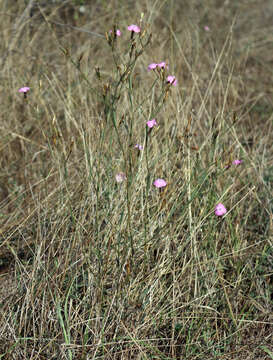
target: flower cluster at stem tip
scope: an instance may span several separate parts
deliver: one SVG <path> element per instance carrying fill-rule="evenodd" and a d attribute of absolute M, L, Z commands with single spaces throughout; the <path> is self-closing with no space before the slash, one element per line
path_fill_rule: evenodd
<path fill-rule="evenodd" d="M 135 33 L 140 33 L 141 30 L 139 29 L 141 28 L 136 25 L 133 24 L 129 26 L 128 25 L 127 29 L 132 32 Z M 120 29 L 116 29 L 115 31 L 115 35 L 119 37 L 123 34 L 122 33 Z M 109 34 L 112 34 L 113 32 L 113 30 L 109 30 Z"/>
<path fill-rule="evenodd" d="M 152 63 L 148 65 L 148 71 L 159 69 L 168 69 L 166 62 L 161 62 L 159 63 Z M 177 85 L 177 81 L 175 77 L 176 76 L 170 75 L 167 78 L 167 83 L 169 83 L 175 86 Z"/>
<path fill-rule="evenodd" d="M 161 62 L 159 63 L 153 63 L 149 64 L 148 68 L 149 72 L 151 70 L 155 70 L 157 68 L 161 68 L 159 69 L 164 68 L 168 68 L 168 65 L 167 67 L 166 62 Z"/>

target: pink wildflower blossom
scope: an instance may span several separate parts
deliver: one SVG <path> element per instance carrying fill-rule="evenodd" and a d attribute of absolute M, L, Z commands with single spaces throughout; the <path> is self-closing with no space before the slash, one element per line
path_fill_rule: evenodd
<path fill-rule="evenodd" d="M 140 28 L 136 25 L 130 25 L 129 27 L 128 25 L 128 30 L 132 32 L 139 33 L 140 32 Z"/>
<path fill-rule="evenodd" d="M 158 188 L 161 188 L 166 186 L 167 184 L 165 180 L 163 179 L 157 178 L 159 179 L 156 179 L 153 183 L 154 186 Z"/>
<path fill-rule="evenodd" d="M 216 216 L 222 216 L 227 213 L 227 209 L 225 207 L 222 203 L 218 203 L 215 207 L 215 208 L 214 212 Z"/>
<path fill-rule="evenodd" d="M 234 165 L 238 165 L 242 163 L 242 160 L 237 159 L 233 161 L 232 164 Z"/>
<path fill-rule="evenodd" d="M 28 87 L 23 87 L 18 90 L 20 93 L 26 93 L 31 89 Z"/>
<path fill-rule="evenodd" d="M 152 119 L 152 120 L 147 121 L 147 123 L 146 123 L 149 128 L 153 128 L 153 127 L 158 125 L 156 121 L 156 119 Z"/>
<path fill-rule="evenodd" d="M 210 30 L 209 26 L 204 26 L 204 30 L 206 31 L 210 31 Z"/>
<path fill-rule="evenodd" d="M 175 77 L 176 76 L 169 75 L 167 78 L 167 83 L 170 83 L 175 86 L 177 85 L 177 81 Z"/>
<path fill-rule="evenodd" d="M 152 70 L 157 69 L 155 68 L 159 65 L 156 63 L 151 63 L 150 65 L 149 63 L 148 70 Z"/>
<path fill-rule="evenodd" d="M 166 62 L 161 62 L 156 65 L 160 68 L 166 68 L 167 67 Z"/>
<path fill-rule="evenodd" d="M 166 62 L 161 62 L 159 63 L 153 63 L 149 64 L 148 69 L 149 70 L 153 70 L 157 68 L 168 68 L 168 65 L 167 67 Z"/>

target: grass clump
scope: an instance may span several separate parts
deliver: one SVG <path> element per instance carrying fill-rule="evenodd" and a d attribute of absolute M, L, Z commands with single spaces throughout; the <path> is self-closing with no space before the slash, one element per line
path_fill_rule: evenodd
<path fill-rule="evenodd" d="M 175 1 L 131 4 L 121 1 L 118 6 L 110 2 L 69 1 L 46 5 L 30 1 L 25 5 L 3 1 L 3 10 L 9 15 L 3 20 L 2 69 L 0 207 L 1 224 L 0 257 L 0 340 L 0 357 L 6 359 L 239 359 L 267 359 L 272 358 L 272 121 L 270 53 L 267 16 L 262 19 L 258 5 L 253 4 L 247 11 L 256 16 L 256 22 L 245 23 L 245 2 L 235 6 L 211 1 L 206 6 L 197 1 L 179 7 Z"/>

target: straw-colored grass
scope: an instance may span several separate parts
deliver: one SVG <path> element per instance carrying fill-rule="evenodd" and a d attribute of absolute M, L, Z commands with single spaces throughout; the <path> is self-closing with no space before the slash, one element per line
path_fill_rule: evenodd
<path fill-rule="evenodd" d="M 0 359 L 231 359 L 273 359 L 273 316 L 272 184 L 273 180 L 272 137 L 272 21 L 273 11 L 271 1 L 163 0 L 143 1 L 68 1 L 45 2 L 1 0 L 1 36 L 0 215 Z M 165 70 L 147 71 L 148 64 L 164 61 L 169 65 Z M 227 210 L 226 216 L 218 217 L 213 212 L 217 203 L 223 203 Z M 126 27 L 131 24 L 138 24 L 142 31 L 132 37 Z M 167 186 L 160 190 L 152 184 L 157 177 L 166 180 Z M 116 26 L 123 34 L 119 37 L 104 34 Z M 167 75 L 174 75 L 178 82 L 177 87 L 166 83 Z M 159 125 L 149 130 L 145 123 L 154 117 Z M 25 95 L 17 90 L 28 85 L 31 90 Z M 125 174 L 124 182 L 115 181 L 118 173 Z M 231 164 L 236 158 L 243 161 L 238 165 Z M 145 147 L 142 151 L 135 148 L 136 143 Z"/>

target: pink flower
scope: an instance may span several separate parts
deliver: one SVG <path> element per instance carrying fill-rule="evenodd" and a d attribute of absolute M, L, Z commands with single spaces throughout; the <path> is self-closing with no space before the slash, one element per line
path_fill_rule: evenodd
<path fill-rule="evenodd" d="M 242 160 L 237 159 L 233 161 L 232 164 L 234 165 L 238 165 L 242 163 Z"/>
<path fill-rule="evenodd" d="M 116 175 L 115 177 L 117 182 L 119 183 L 123 182 L 126 178 L 126 175 L 122 172 L 117 174 Z"/>
<path fill-rule="evenodd" d="M 132 32 L 139 33 L 140 32 L 140 28 L 136 25 L 130 25 L 129 27 L 128 25 L 128 30 Z"/>
<path fill-rule="evenodd" d="M 161 188 L 166 186 L 167 184 L 165 180 L 163 179 L 157 178 L 159 179 L 156 179 L 153 183 L 154 186 L 158 188 Z"/>
<path fill-rule="evenodd" d="M 158 125 L 156 121 L 156 119 L 152 119 L 152 120 L 147 121 L 147 123 L 146 123 L 149 128 L 153 128 L 153 127 Z"/>
<path fill-rule="evenodd" d="M 227 211 L 225 207 L 222 203 L 218 203 L 215 207 L 215 208 L 214 212 L 216 216 L 222 216 L 227 213 Z"/>
<path fill-rule="evenodd" d="M 160 68 L 166 68 L 167 66 L 166 67 L 166 62 L 160 62 L 162 63 L 158 63 L 157 66 Z"/>
<path fill-rule="evenodd" d="M 18 90 L 20 93 L 26 93 L 31 89 L 28 87 L 23 87 Z"/>
<path fill-rule="evenodd" d="M 158 63 L 152 63 L 148 66 L 148 70 L 153 70 L 157 68 L 157 67 L 160 68 L 167 68 L 166 62 L 162 62 Z"/>
<path fill-rule="evenodd" d="M 139 144 L 136 144 L 135 147 L 136 148 L 139 150 L 143 150 L 143 146 Z"/>
<path fill-rule="evenodd" d="M 210 31 L 210 28 L 208 26 L 204 26 L 204 30 L 206 31 Z"/>
<path fill-rule="evenodd" d="M 148 66 L 148 70 L 152 70 L 157 69 L 155 68 L 159 65 L 156 63 L 152 63 Z"/>
<path fill-rule="evenodd" d="M 121 32 L 118 28 L 116 31 L 116 36 L 121 36 Z M 110 35 L 113 31 L 111 30 L 109 31 Z"/>
<path fill-rule="evenodd" d="M 167 83 L 170 83 L 175 86 L 177 85 L 177 81 L 175 77 L 176 76 L 169 75 L 167 78 Z"/>

